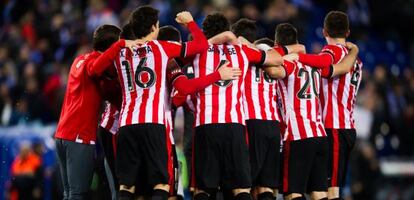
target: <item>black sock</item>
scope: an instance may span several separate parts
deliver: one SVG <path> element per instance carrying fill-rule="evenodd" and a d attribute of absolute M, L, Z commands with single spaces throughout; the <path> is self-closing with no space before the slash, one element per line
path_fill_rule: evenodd
<path fill-rule="evenodd" d="M 298 197 L 291 199 L 294 200 L 306 200 L 306 197 L 304 196 L 300 196 L 302 197 Z"/>
<path fill-rule="evenodd" d="M 265 193 L 260 193 L 258 196 L 258 200 L 274 200 L 276 199 L 272 192 L 263 192 Z"/>
<path fill-rule="evenodd" d="M 226 200 L 233 200 L 234 198 L 233 193 L 231 189 L 223 189 L 222 191 L 223 199 Z"/>
<path fill-rule="evenodd" d="M 118 193 L 118 200 L 133 200 L 134 198 L 134 194 L 130 192 L 124 190 L 120 190 Z"/>
<path fill-rule="evenodd" d="M 238 194 L 237 194 L 234 199 L 237 200 L 252 200 L 252 198 L 250 194 L 250 193 L 243 192 Z"/>
<path fill-rule="evenodd" d="M 154 189 L 151 199 L 152 200 L 167 200 L 169 195 L 169 193 L 167 191 L 159 189 Z"/>
<path fill-rule="evenodd" d="M 209 200 L 209 195 L 206 193 L 203 192 L 199 193 L 195 195 L 194 196 L 194 200 Z"/>

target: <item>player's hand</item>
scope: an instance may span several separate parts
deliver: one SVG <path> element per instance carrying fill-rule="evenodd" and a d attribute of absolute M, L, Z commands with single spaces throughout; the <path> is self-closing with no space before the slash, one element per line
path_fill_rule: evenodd
<path fill-rule="evenodd" d="M 242 71 L 238 68 L 235 68 L 229 67 L 230 62 L 226 62 L 225 64 L 218 69 L 218 71 L 220 74 L 221 80 L 233 80 L 240 79 L 238 78 L 242 75 Z"/>
<path fill-rule="evenodd" d="M 306 53 L 306 47 L 304 45 L 300 44 L 292 44 L 294 45 L 289 45 L 285 47 L 288 49 L 288 53 Z"/>
<path fill-rule="evenodd" d="M 292 54 L 288 54 L 284 56 L 283 57 L 284 60 L 287 60 L 291 62 L 296 61 L 299 59 L 299 55 L 296 53 L 290 53 Z"/>
<path fill-rule="evenodd" d="M 182 11 L 184 12 L 181 12 L 176 15 L 176 19 L 175 19 L 177 23 L 181 24 L 186 25 L 191 22 L 194 21 L 194 20 L 190 12 L 186 11 Z"/>
<path fill-rule="evenodd" d="M 125 47 L 130 49 L 132 52 L 133 48 L 134 48 L 141 44 L 142 44 L 142 42 L 135 40 L 125 40 Z"/>
<path fill-rule="evenodd" d="M 351 51 L 355 51 L 357 54 L 359 51 L 359 49 L 357 45 L 351 42 L 346 42 L 346 47 Z"/>

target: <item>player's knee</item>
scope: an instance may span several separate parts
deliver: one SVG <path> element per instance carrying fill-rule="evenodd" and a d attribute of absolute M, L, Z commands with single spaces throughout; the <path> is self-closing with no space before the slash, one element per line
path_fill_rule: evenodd
<path fill-rule="evenodd" d="M 306 199 L 305 195 L 298 193 L 288 193 L 290 194 L 286 194 L 285 197 L 284 195 L 285 199 L 290 200 L 302 200 L 302 199 L 306 200 Z"/>
<path fill-rule="evenodd" d="M 238 189 L 233 189 L 233 193 L 235 197 L 236 196 L 241 193 L 246 193 L 250 194 L 250 190 L 252 189 L 248 188 L 236 188 Z"/>
<path fill-rule="evenodd" d="M 168 184 L 158 184 L 154 186 L 153 189 L 156 190 L 163 190 L 168 192 L 170 189 L 170 185 Z"/>

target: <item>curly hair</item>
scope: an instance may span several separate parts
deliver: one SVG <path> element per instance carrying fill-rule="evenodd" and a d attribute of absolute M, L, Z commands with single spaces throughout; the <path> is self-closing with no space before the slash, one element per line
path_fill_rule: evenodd
<path fill-rule="evenodd" d="M 179 30 L 172 26 L 168 25 L 160 28 L 159 32 L 158 37 L 157 39 L 163 41 L 172 41 L 181 42 L 181 34 L 179 31 Z"/>
<path fill-rule="evenodd" d="M 324 28 L 328 35 L 333 38 L 345 38 L 348 36 L 349 28 L 349 20 L 347 14 L 343 12 L 339 11 L 330 11 L 326 16 L 324 20 Z"/>
<path fill-rule="evenodd" d="M 232 25 L 231 30 L 237 37 L 241 36 L 245 38 L 250 42 L 253 43 L 256 38 L 256 33 L 257 28 L 255 22 L 251 20 L 244 18 L 242 18 Z"/>
<path fill-rule="evenodd" d="M 210 38 L 220 33 L 231 30 L 230 29 L 230 24 L 226 17 L 223 14 L 219 13 L 215 13 L 213 14 L 209 14 L 204 20 L 202 24 L 203 30 L 204 33 L 207 38 Z"/>
<path fill-rule="evenodd" d="M 288 23 L 283 23 L 281 24 L 280 24 L 276 27 L 275 40 L 278 45 L 284 45 L 282 46 L 296 44 L 298 41 L 297 36 L 297 32 L 296 28 L 292 25 Z"/>
<path fill-rule="evenodd" d="M 104 51 L 110 47 L 113 43 L 119 40 L 121 29 L 118 27 L 113 25 L 105 24 L 100 26 L 95 30 L 95 31 L 93 35 L 93 42 L 92 40 L 93 49 L 97 51 Z"/>
<path fill-rule="evenodd" d="M 146 36 L 151 33 L 151 29 L 153 25 L 156 25 L 159 19 L 158 15 L 159 13 L 158 9 L 153 8 L 150 6 L 141 6 L 134 11 L 131 16 L 130 23 L 132 25 L 132 29 L 135 36 L 138 39 Z"/>

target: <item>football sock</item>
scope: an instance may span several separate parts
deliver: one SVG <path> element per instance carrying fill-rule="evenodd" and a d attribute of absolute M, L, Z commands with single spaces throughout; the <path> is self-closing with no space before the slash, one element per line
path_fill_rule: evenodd
<path fill-rule="evenodd" d="M 225 200 L 233 200 L 234 198 L 232 190 L 222 190 L 223 198 Z"/>
<path fill-rule="evenodd" d="M 134 198 L 134 197 L 133 193 L 123 190 L 122 190 L 118 192 L 118 200 L 133 200 Z"/>
<path fill-rule="evenodd" d="M 252 200 L 252 198 L 250 194 L 250 193 L 243 192 L 238 194 L 237 194 L 234 199 L 237 200 Z"/>
<path fill-rule="evenodd" d="M 153 192 L 151 199 L 152 200 L 167 200 L 168 198 L 169 193 L 167 191 L 159 189 L 155 189 Z"/>
<path fill-rule="evenodd" d="M 201 192 L 203 193 L 199 193 L 195 195 L 194 196 L 194 200 L 209 200 L 209 195 L 207 193 Z"/>
<path fill-rule="evenodd" d="M 273 194 L 274 193 L 269 192 L 265 192 L 258 195 L 258 200 L 274 200 L 276 199 Z"/>

